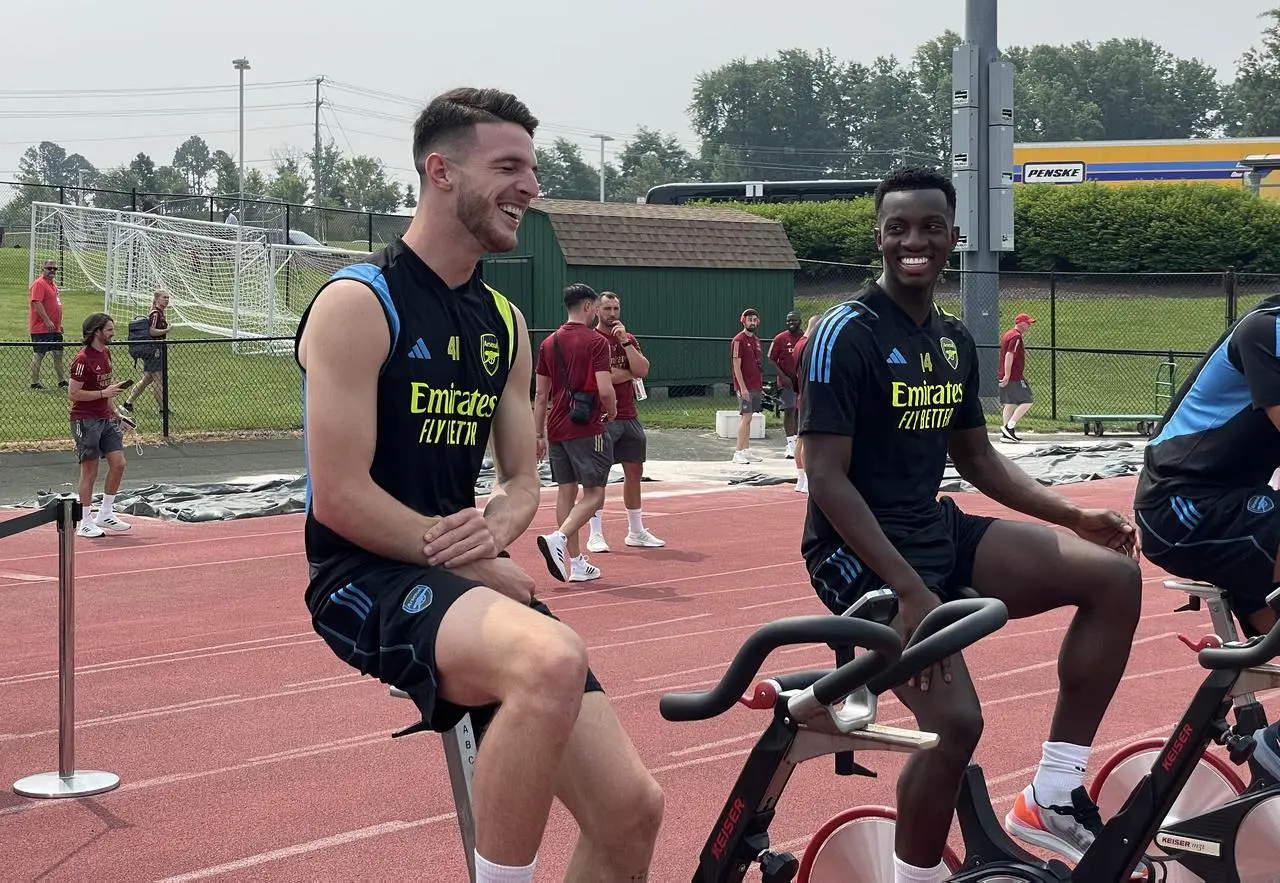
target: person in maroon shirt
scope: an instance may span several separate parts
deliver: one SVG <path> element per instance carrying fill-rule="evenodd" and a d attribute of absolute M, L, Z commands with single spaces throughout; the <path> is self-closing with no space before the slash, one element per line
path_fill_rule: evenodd
<path fill-rule="evenodd" d="M 70 423 L 80 469 L 78 492 L 84 515 L 77 535 L 81 537 L 102 537 L 106 530 L 124 532 L 132 527 L 112 511 L 125 469 L 123 437 L 112 401 L 124 388 L 124 383 L 113 383 L 111 358 L 108 346 L 114 334 L 114 325 L 110 315 L 95 312 L 84 320 L 82 327 L 84 345 L 71 364 L 69 389 Z M 100 459 L 107 459 L 108 467 L 103 496 L 96 517 L 89 516 Z"/>
<path fill-rule="evenodd" d="M 597 330 L 610 346 L 610 369 L 617 400 L 617 417 L 607 425 L 613 448 L 613 461 L 623 467 L 623 498 L 628 518 L 628 532 L 624 541 L 629 547 L 664 547 L 666 542 L 651 534 L 643 524 L 641 504 L 641 486 L 647 451 L 647 438 L 636 409 L 636 382 L 648 375 L 650 365 L 634 335 L 629 332 L 620 320 L 620 299 L 617 293 L 606 291 L 601 293 L 598 311 L 599 323 Z M 603 533 L 603 505 L 591 517 L 587 548 L 589 552 L 605 553 L 611 550 Z"/>
<path fill-rule="evenodd" d="M 795 348 L 802 336 L 802 323 L 800 315 L 792 310 L 786 317 L 786 328 L 773 338 L 768 355 L 769 360 L 776 366 L 780 408 L 783 412 L 783 421 L 787 444 L 785 456 L 789 459 L 794 458 L 797 435 L 797 423 L 796 392 L 798 385 L 798 371 Z"/>
<path fill-rule="evenodd" d="M 63 350 L 62 305 L 56 280 L 57 262 L 50 259 L 44 262 L 41 275 L 30 285 L 29 327 L 34 353 L 31 368 L 31 389 L 43 389 L 40 379 L 42 359 L 45 353 L 51 353 L 59 388 L 68 387 L 63 361 Z"/>
<path fill-rule="evenodd" d="M 1021 441 L 1015 432 L 1017 422 L 1031 407 L 1034 401 L 1031 389 L 1024 376 L 1025 358 L 1024 334 L 1036 322 L 1029 314 L 1021 313 L 1015 317 L 1014 325 L 1002 337 L 998 364 L 999 400 L 1003 407 L 1001 437 L 1004 441 L 1016 442 Z"/>
<path fill-rule="evenodd" d="M 731 461 L 741 464 L 759 462 L 762 458 L 749 449 L 750 427 L 753 414 L 762 411 L 763 385 L 762 347 L 756 333 L 760 323 L 759 315 L 754 309 L 748 308 L 740 315 L 740 322 L 743 328 L 731 341 L 731 365 L 734 389 L 739 399 L 740 419 L 737 434 L 737 445 Z"/>
<path fill-rule="evenodd" d="M 566 323 L 542 341 L 537 362 L 534 413 L 537 436 L 537 457 L 549 456 L 552 478 L 558 485 L 556 512 L 559 529 L 536 540 L 552 575 L 562 581 L 582 581 L 598 579 L 602 573 L 580 553 L 579 531 L 603 504 L 605 489 L 613 462 L 612 442 L 605 425 L 617 416 L 617 401 L 610 371 L 609 343 L 593 328 L 601 296 L 589 286 L 577 282 L 565 288 L 563 299 L 567 313 Z"/>

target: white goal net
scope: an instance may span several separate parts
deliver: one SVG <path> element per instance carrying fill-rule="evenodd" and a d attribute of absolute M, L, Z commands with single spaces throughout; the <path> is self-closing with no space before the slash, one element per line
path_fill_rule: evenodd
<path fill-rule="evenodd" d="M 106 310 L 121 325 L 150 311 L 155 291 L 162 289 L 170 295 L 170 324 L 192 328 L 213 336 L 234 338 L 237 353 L 289 352 L 293 347 L 288 340 L 266 340 L 262 338 L 292 338 L 303 311 L 323 283 L 341 267 L 363 260 L 369 253 L 328 248 L 280 245 L 248 238 L 238 240 L 128 223 L 108 221 L 105 276 Z"/>
<path fill-rule="evenodd" d="M 29 259 L 29 279 L 34 279 L 45 261 L 51 259 L 59 262 L 58 285 L 63 292 L 105 292 L 107 288 L 107 233 L 109 223 L 120 222 L 229 241 L 254 241 L 264 243 L 283 240 L 283 231 L 263 227 L 239 226 L 146 212 L 135 212 L 53 203 L 34 202 L 31 207 Z"/>

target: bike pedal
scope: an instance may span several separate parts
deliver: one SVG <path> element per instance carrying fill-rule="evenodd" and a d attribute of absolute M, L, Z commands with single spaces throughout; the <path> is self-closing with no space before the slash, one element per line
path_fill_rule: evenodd
<path fill-rule="evenodd" d="M 392 738 L 398 738 L 421 732 L 425 732 L 430 730 L 430 726 L 426 720 L 421 720 L 416 723 L 399 730 L 392 733 Z"/>
<path fill-rule="evenodd" d="M 1253 756 L 1256 746 L 1256 742 L 1252 735 L 1228 737 L 1226 744 L 1229 758 L 1235 765 L 1243 765 Z"/>
<path fill-rule="evenodd" d="M 759 861 L 762 874 L 762 883 L 788 883 L 795 878 L 799 868 L 799 861 L 790 853 L 775 854 L 767 852 Z"/>

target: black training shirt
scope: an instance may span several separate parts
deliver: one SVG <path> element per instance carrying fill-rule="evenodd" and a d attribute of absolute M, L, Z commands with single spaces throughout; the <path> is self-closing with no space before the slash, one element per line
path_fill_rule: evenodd
<path fill-rule="evenodd" d="M 370 474 L 376 484 L 406 507 L 428 517 L 446 516 L 475 505 L 475 482 L 481 470 L 492 423 L 517 347 L 514 318 L 509 301 L 482 281 L 477 270 L 463 286 L 452 290 L 400 239 L 365 260 L 338 270 L 320 291 L 338 279 L 354 279 L 368 286 L 385 311 L 391 346 L 377 383 L 377 437 Z M 312 568 L 340 575 L 362 560 L 364 551 L 316 520 L 311 510 L 311 485 L 309 468 L 306 497 L 305 547 Z M 351 340 L 350 346 L 374 345 L 374 341 Z M 310 311 L 310 306 L 298 326 L 299 339 Z M 305 427 L 306 374 L 303 381 Z"/>
<path fill-rule="evenodd" d="M 919 325 L 875 283 L 869 283 L 856 297 L 825 312 L 805 348 L 801 373 L 803 386 L 799 432 L 846 435 L 853 439 L 849 479 L 865 500 L 890 540 L 900 539 L 938 517 L 937 497 L 946 464 L 949 431 L 969 429 L 986 425 L 979 395 L 980 376 L 976 348 L 964 323 L 934 307 L 924 325 Z M 804 554 L 840 541 L 839 535 L 816 504 L 809 505 L 802 548 Z"/>
<path fill-rule="evenodd" d="M 1162 421 L 1158 435 L 1150 441 L 1144 452 L 1144 466 L 1138 480 L 1135 508 L 1160 506 L 1171 495 L 1212 496 L 1226 490 L 1265 485 L 1280 462 L 1280 434 L 1263 409 L 1280 404 L 1280 303 L 1270 300 L 1244 316 L 1221 338 L 1178 391 Z"/>

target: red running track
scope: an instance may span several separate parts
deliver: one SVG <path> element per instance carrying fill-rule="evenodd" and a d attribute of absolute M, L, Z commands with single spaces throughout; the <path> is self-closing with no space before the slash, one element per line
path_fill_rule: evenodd
<path fill-rule="evenodd" d="M 414 720 L 410 703 L 389 698 L 385 686 L 352 674 L 312 633 L 301 596 L 306 577 L 299 515 L 195 525 L 137 519 L 130 535 L 77 543 L 77 766 L 119 773 L 123 785 L 109 794 L 78 800 L 34 800 L 0 792 L 0 832 L 6 880 L 132 880 L 466 879 L 439 738 L 429 733 L 392 741 L 390 732 Z M 807 583 L 798 555 L 804 503 L 790 485 L 751 488 L 657 483 L 646 486 L 646 522 L 670 544 L 663 550 L 628 549 L 620 543 L 626 520 L 614 486 L 607 521 L 615 552 L 592 557 L 605 574 L 597 583 L 563 585 L 549 579 L 529 533 L 512 551 L 539 581 L 540 595 L 589 642 L 592 663 L 626 727 L 667 794 L 666 815 L 651 877 L 656 881 L 689 880 L 700 848 L 766 716 L 739 707 L 715 721 L 677 725 L 661 720 L 656 704 L 663 691 L 711 686 L 749 631 L 773 618 L 823 611 Z M 57 565 L 55 528 L 48 526 L 0 542 L 0 764 L 4 784 L 57 767 Z M 966 655 L 984 704 L 987 726 L 978 754 L 1000 817 L 1035 770 L 1056 693 L 1056 655 L 1070 611 L 1010 624 Z M 1144 613 L 1124 682 L 1099 735 L 1093 770 L 1131 739 L 1168 734 L 1199 680 L 1199 668 L 1174 634 L 1208 632 L 1207 614 L 1173 613 L 1184 600 L 1159 586 L 1164 575 L 1145 562 Z M 829 757 L 804 764 L 793 777 L 771 831 L 774 845 L 799 851 L 822 822 L 849 804 L 891 803 L 900 756 L 860 756 L 881 778 L 836 778 Z M 560 880 L 576 835 L 571 818 L 557 805 L 540 854 L 538 880 Z M 1091 504 L 1128 508 L 1134 480 L 1121 478 L 1066 487 L 1064 493 Z M 773 672 L 827 665 L 829 650 L 809 647 L 778 651 L 765 668 Z M 879 722 L 914 726 L 901 704 L 883 696 Z M 977 494 L 961 494 L 962 506 L 975 513 L 1010 514 Z M 549 494 L 533 528 L 545 532 L 555 519 Z"/>

